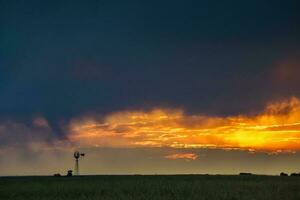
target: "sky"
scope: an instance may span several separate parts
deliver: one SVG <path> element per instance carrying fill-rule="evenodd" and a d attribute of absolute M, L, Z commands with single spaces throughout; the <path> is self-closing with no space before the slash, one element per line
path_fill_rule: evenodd
<path fill-rule="evenodd" d="M 174 174 L 188 173 L 235 174 L 242 171 L 263 174 L 277 174 L 284 171 L 289 173 L 299 171 L 300 165 L 300 25 L 299 0 L 207 1 L 136 1 L 110 1 L 8 0 L 0 0 L 0 175 L 48 175 L 58 172 L 63 174 L 74 167 L 73 150 L 80 150 L 87 154 L 80 162 L 81 174 Z"/>

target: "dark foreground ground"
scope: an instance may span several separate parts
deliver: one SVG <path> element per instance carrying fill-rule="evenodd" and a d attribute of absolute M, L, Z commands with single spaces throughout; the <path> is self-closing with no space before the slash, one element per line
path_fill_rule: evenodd
<path fill-rule="evenodd" d="M 0 178 L 0 199 L 7 200 L 11 199 L 16 200 L 22 199 L 27 200 L 74 200 L 78 199 L 83 200 L 90 200 L 99 199 L 104 200 L 109 199 L 113 200 L 122 199 L 149 199 L 153 200 L 168 199 L 172 200 L 181 199 L 195 199 L 199 200 L 203 199 L 212 200 L 220 199 L 237 200 L 293 200 L 300 199 L 300 177 L 245 176 L 218 176 L 196 175 L 180 175 L 169 176 L 95 176 L 69 177 L 4 177 Z"/>

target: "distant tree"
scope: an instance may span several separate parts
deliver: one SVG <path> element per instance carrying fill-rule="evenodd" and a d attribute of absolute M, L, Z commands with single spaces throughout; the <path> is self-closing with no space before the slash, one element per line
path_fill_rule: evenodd
<path fill-rule="evenodd" d="M 57 173 L 53 175 L 56 177 L 61 177 L 61 174 Z"/>
<path fill-rule="evenodd" d="M 242 172 L 238 175 L 245 176 L 254 175 L 252 173 L 248 173 Z"/>
<path fill-rule="evenodd" d="M 300 173 L 293 173 L 289 176 L 300 176 Z"/>
<path fill-rule="evenodd" d="M 73 171 L 72 170 L 68 170 L 67 173 L 67 175 L 68 177 L 73 176 Z"/>
<path fill-rule="evenodd" d="M 289 175 L 283 172 L 282 173 L 281 171 L 280 176 L 287 176 Z"/>

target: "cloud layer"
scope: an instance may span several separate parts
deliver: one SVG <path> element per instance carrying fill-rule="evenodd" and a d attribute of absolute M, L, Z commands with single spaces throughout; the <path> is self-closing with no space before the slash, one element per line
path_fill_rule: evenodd
<path fill-rule="evenodd" d="M 194 160 L 196 160 L 198 157 L 199 156 L 193 153 L 178 153 L 176 154 L 171 154 L 164 157 L 171 160 L 183 159 L 187 161 Z"/>
<path fill-rule="evenodd" d="M 4 148 L 21 148 L 33 151 L 38 151 L 41 149 L 69 149 L 91 147 L 126 148 L 152 147 L 183 148 L 202 148 L 235 149 L 254 151 L 279 152 L 292 152 L 300 150 L 300 100 L 296 98 L 268 104 L 263 111 L 255 115 L 243 115 L 224 117 L 201 115 L 189 115 L 180 109 L 157 108 L 147 111 L 142 110 L 138 111 L 130 110 L 113 113 L 100 117 L 93 115 L 73 119 L 64 127 L 65 137 L 58 137 L 45 118 L 41 117 L 34 118 L 30 124 L 13 121 L 2 121 L 0 124 L 0 142 L 2 152 Z"/>
<path fill-rule="evenodd" d="M 75 119 L 70 122 L 68 139 L 80 146 L 87 147 L 160 147 L 187 148 L 209 148 L 232 149 L 240 149 L 252 151 L 270 151 L 274 152 L 289 151 L 298 151 L 300 148 L 300 101 L 296 98 L 292 98 L 284 101 L 271 103 L 266 106 L 265 110 L 256 115 L 248 116 L 243 115 L 226 117 L 214 117 L 202 115 L 186 115 L 183 110 L 157 108 L 150 111 L 124 111 L 110 114 L 101 119 L 92 116 L 79 119 Z"/>

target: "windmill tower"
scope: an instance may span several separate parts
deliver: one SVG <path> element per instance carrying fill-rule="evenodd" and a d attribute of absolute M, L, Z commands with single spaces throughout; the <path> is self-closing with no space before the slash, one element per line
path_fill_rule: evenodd
<path fill-rule="evenodd" d="M 80 175 L 79 170 L 79 158 L 85 156 L 85 153 L 80 153 L 79 151 L 75 151 L 74 153 L 75 163 L 75 168 L 74 172 L 75 170 L 75 175 L 78 175 L 76 176 Z"/>

